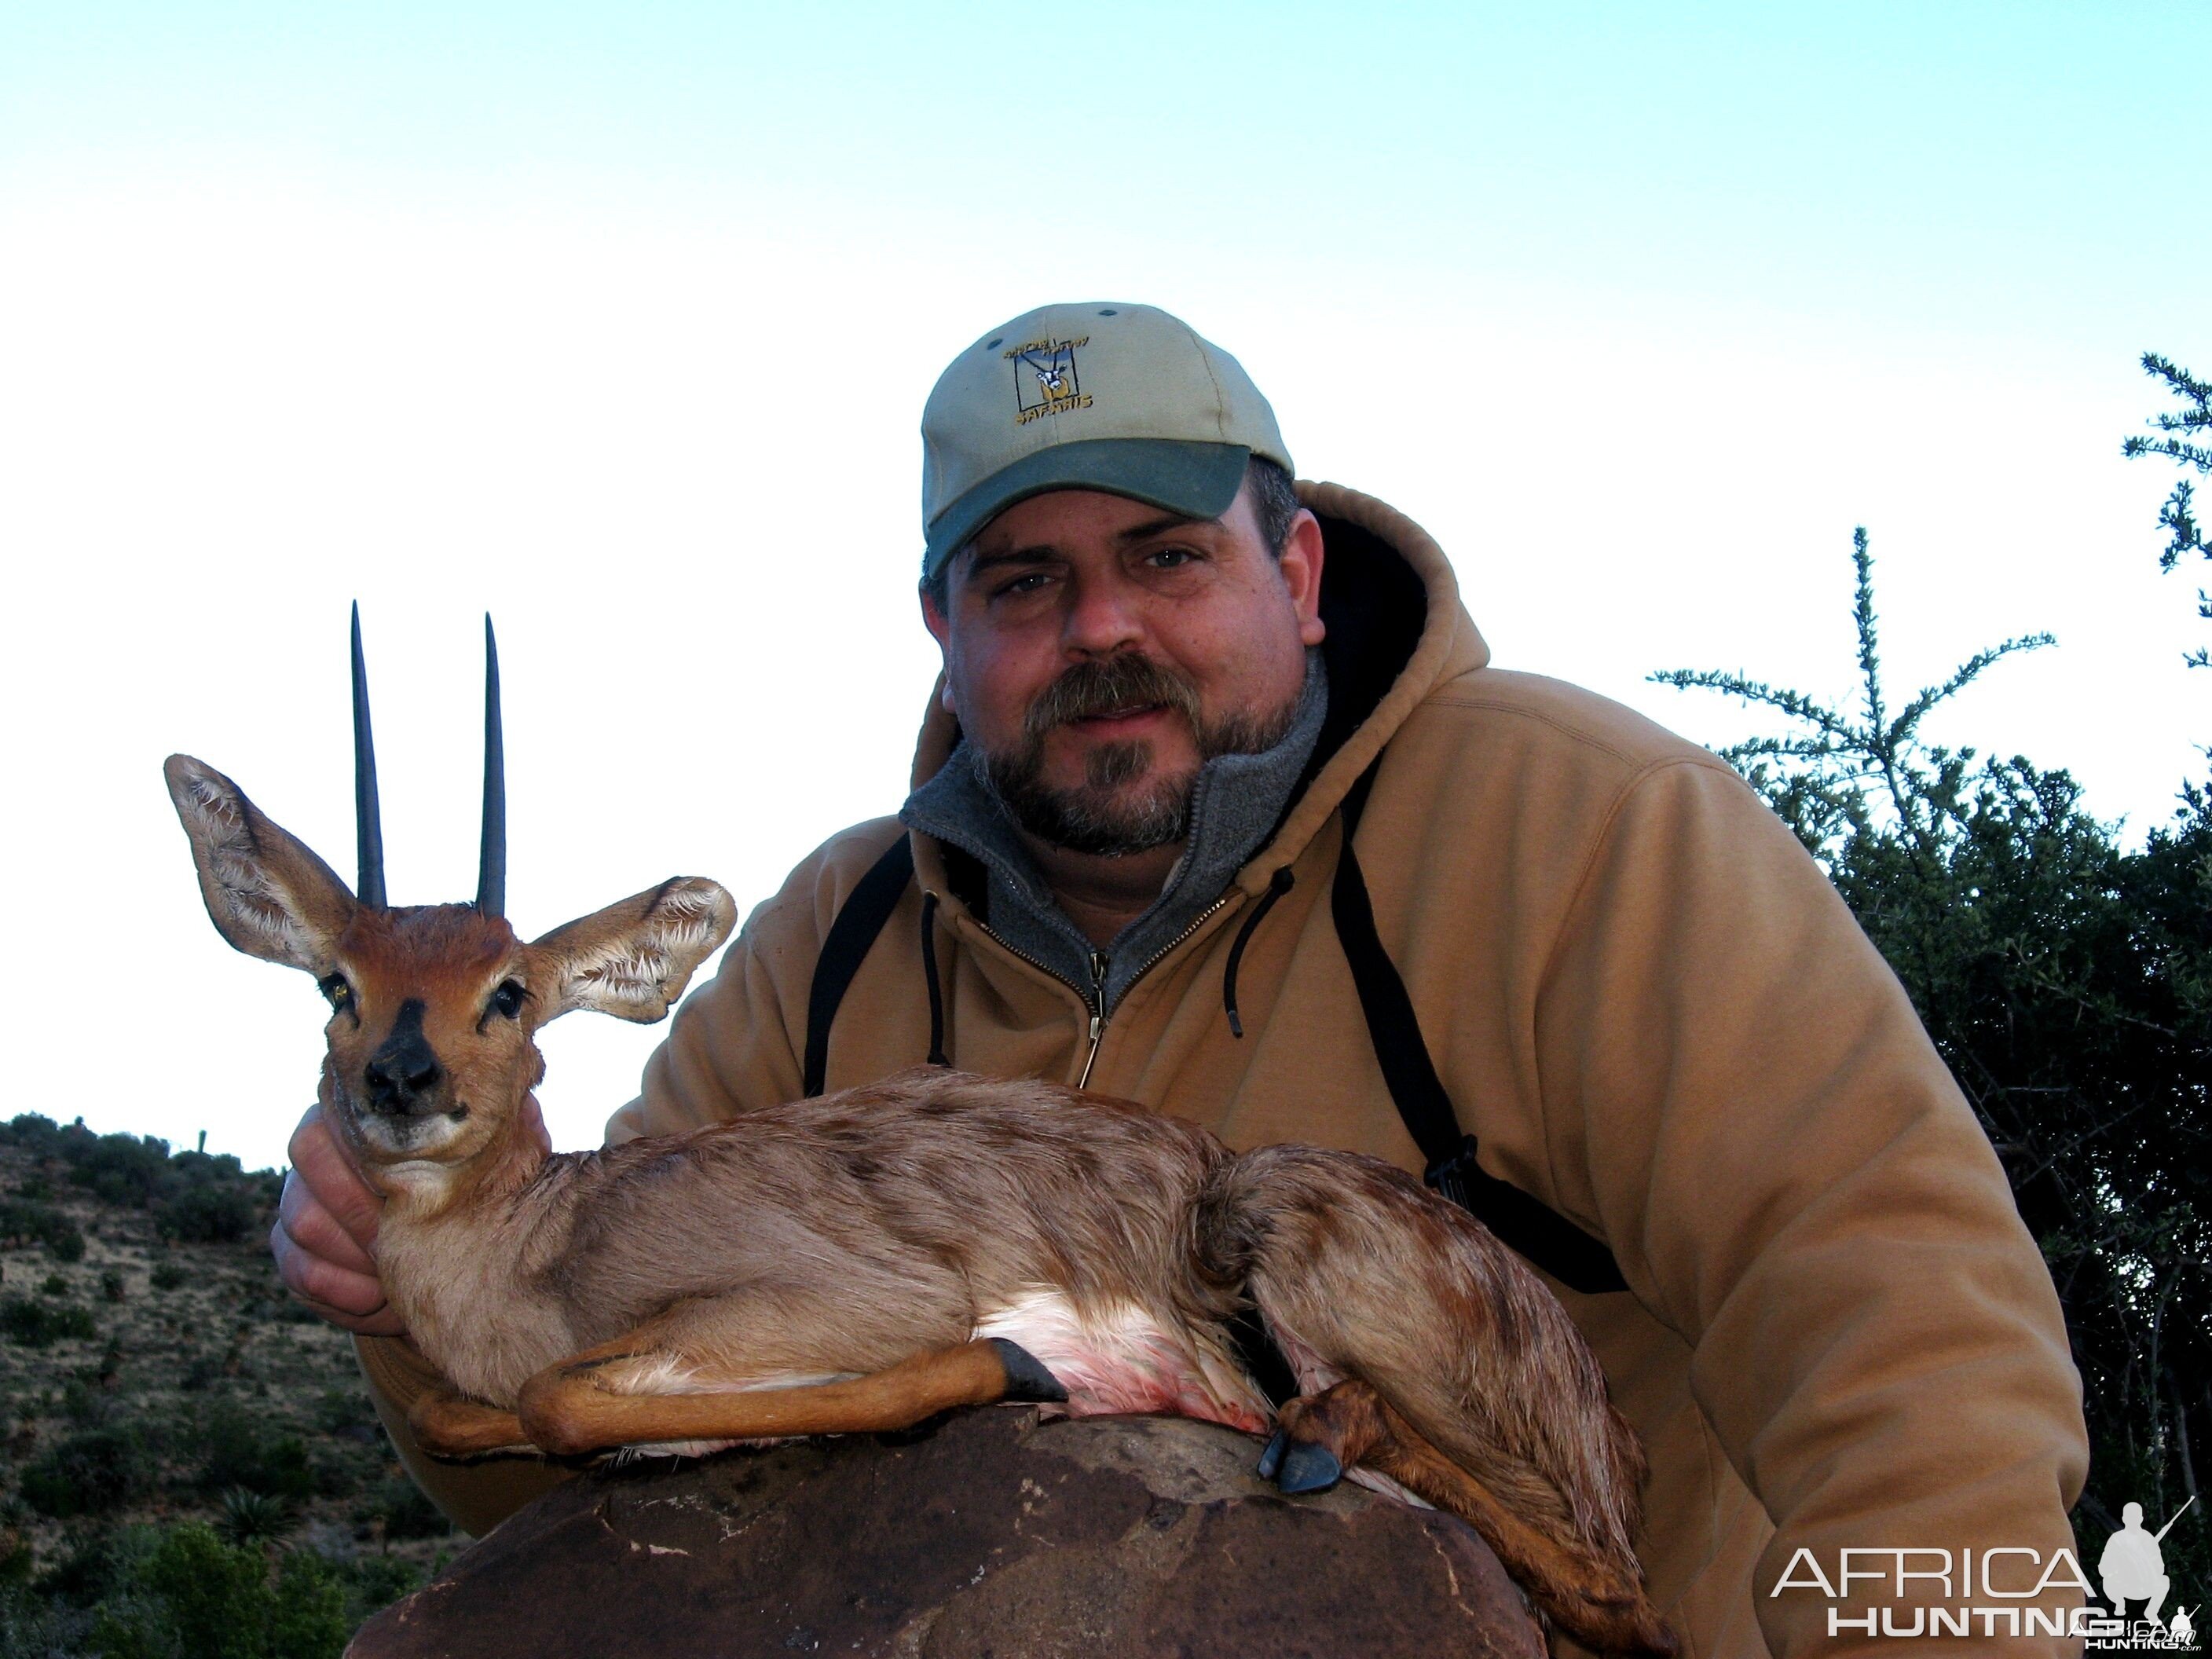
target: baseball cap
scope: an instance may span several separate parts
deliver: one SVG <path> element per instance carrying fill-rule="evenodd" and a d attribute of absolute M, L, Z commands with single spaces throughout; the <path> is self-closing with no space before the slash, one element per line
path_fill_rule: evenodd
<path fill-rule="evenodd" d="M 1092 302 L 1048 306 L 1025 313 L 983 335 L 945 369 L 927 401 L 923 416 L 924 580 L 933 579 L 953 554 L 1001 511 L 1025 497 L 1058 489 L 1085 489 L 1121 495 L 1194 518 L 1218 518 L 1233 502 L 1253 454 L 1294 471 L 1270 406 L 1237 361 L 1170 313 L 1147 306 Z"/>

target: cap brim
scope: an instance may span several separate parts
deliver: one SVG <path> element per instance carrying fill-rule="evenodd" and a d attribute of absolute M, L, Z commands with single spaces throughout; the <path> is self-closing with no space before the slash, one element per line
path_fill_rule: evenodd
<path fill-rule="evenodd" d="M 1216 519 L 1227 512 L 1242 487 L 1251 451 L 1244 446 L 1172 440 L 1130 438 L 1088 440 L 1057 444 L 1027 455 L 958 496 L 928 528 L 922 580 L 933 580 L 949 558 L 1006 508 L 1030 496 L 1059 489 L 1090 489 L 1121 495 L 1195 519 Z"/>

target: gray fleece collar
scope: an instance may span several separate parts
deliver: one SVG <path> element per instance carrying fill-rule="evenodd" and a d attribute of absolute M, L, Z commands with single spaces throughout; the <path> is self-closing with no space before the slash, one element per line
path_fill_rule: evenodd
<path fill-rule="evenodd" d="M 1060 909 L 1022 841 L 1011 812 L 990 782 L 980 753 L 963 739 L 935 775 L 912 793 L 900 813 L 902 823 L 961 848 L 979 860 L 988 872 L 987 925 L 1003 942 L 1083 992 L 1095 1011 L 1109 1015 L 1137 975 L 1225 891 L 1237 872 L 1263 845 L 1286 808 L 1316 746 L 1328 710 L 1328 684 L 1320 651 L 1309 647 L 1304 690 L 1290 729 L 1275 746 L 1261 753 L 1222 755 L 1203 764 L 1194 784 L 1188 838 L 1158 899 L 1113 940 L 1103 954 L 1103 975 L 1090 941 Z"/>

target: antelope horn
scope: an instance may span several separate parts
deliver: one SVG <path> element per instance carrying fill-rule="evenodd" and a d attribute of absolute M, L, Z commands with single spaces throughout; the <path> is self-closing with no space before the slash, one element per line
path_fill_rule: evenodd
<path fill-rule="evenodd" d="M 352 702 L 356 766 L 356 795 L 359 875 L 356 896 L 362 905 L 374 908 L 385 908 L 386 901 L 379 798 L 357 600 L 353 605 L 351 624 Z"/>
<path fill-rule="evenodd" d="M 481 915 L 495 917 L 503 915 L 506 874 L 506 815 L 503 769 L 503 748 L 497 654 L 491 620 L 488 612 L 485 617 L 486 669 L 484 770 L 479 884 L 477 906 Z"/>

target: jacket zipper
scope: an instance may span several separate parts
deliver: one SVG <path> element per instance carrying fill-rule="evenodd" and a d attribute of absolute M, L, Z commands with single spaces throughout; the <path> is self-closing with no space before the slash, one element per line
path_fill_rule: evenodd
<path fill-rule="evenodd" d="M 1103 954 L 1094 951 L 1091 958 L 1096 988 L 1089 1036 L 1089 1049 L 1076 1087 L 1085 1088 L 1097 1059 L 1107 1022 L 1102 1010 L 1107 959 Z M 1143 963 L 1125 988 L 1125 996 L 1150 970 L 1231 901 L 1235 890 L 1231 887 Z"/>
<path fill-rule="evenodd" d="M 1105 953 L 1093 949 L 1090 959 L 1093 982 L 1087 993 L 1032 955 L 1016 947 L 971 914 L 968 919 L 981 932 L 1007 952 L 1082 995 L 1089 1012 L 1086 1054 L 1075 1087 L 1085 1088 L 1095 1066 L 1108 1021 L 1103 1011 L 1104 986 L 1110 963 Z M 1231 888 L 1148 958 L 1131 978 L 1131 987 L 1232 900 L 1236 889 Z"/>
<path fill-rule="evenodd" d="M 1103 1001 L 1104 989 L 1110 963 L 1107 954 L 1094 948 L 1089 957 L 1092 981 L 1090 1000 L 1091 1011 L 1088 1030 L 1088 1049 L 1076 1086 L 1079 1089 L 1085 1087 L 1097 1058 L 1104 1028 Z"/>

